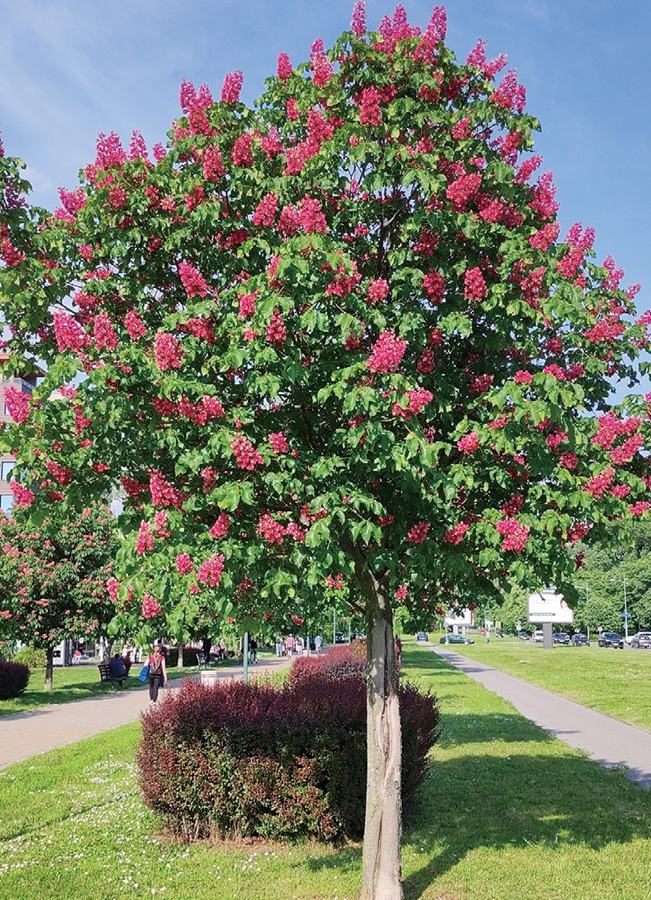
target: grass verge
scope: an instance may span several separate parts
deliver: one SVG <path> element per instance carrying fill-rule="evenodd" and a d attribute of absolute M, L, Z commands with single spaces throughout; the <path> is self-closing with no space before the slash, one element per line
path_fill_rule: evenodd
<path fill-rule="evenodd" d="M 512 707 L 421 647 L 405 643 L 404 674 L 439 695 L 443 711 L 441 740 L 433 752 L 431 771 L 406 822 L 404 846 L 405 897 L 409 900 L 574 900 L 578 897 L 647 900 L 651 867 L 651 793 L 628 782 L 622 773 L 605 771 L 524 719 Z M 360 847 L 348 846 L 334 850 L 315 846 L 174 844 L 157 835 L 153 817 L 139 802 L 133 756 L 140 729 L 134 724 L 31 760 L 0 773 L 3 813 L 0 819 L 0 896 L 29 900 L 39 895 L 64 900 L 84 895 L 106 900 L 134 891 L 140 896 L 173 896 L 177 900 L 354 900 L 359 887 Z"/>
<path fill-rule="evenodd" d="M 478 636 L 474 645 L 455 645 L 450 649 L 576 701 L 633 725 L 651 730 L 651 652 L 644 650 L 616 650 L 593 645 L 589 647 L 558 646 L 546 651 L 542 646 L 514 639 L 498 639 L 493 637 L 490 644 L 485 644 L 485 638 Z"/>

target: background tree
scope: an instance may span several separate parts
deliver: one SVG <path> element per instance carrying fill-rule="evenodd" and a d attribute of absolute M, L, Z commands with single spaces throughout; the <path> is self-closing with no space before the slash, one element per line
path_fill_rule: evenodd
<path fill-rule="evenodd" d="M 392 621 L 394 601 L 417 610 L 429 596 L 449 608 L 497 593 L 502 584 L 556 585 L 570 594 L 575 563 L 565 547 L 580 538 L 592 541 L 614 517 L 642 515 L 648 508 L 649 464 L 640 453 L 648 431 L 647 404 L 642 397 L 609 407 L 613 383 L 637 380 L 639 354 L 647 345 L 646 318 L 633 322 L 635 288 L 624 290 L 613 259 L 595 263 L 592 230 L 576 223 L 561 241 L 552 174 L 531 181 L 542 160 L 529 152 L 538 122 L 525 112 L 525 90 L 511 70 L 495 83 L 506 58 L 486 59 L 483 41 L 459 64 L 445 43 L 445 11 L 437 7 L 424 32 L 408 23 L 402 6 L 368 33 L 362 4 L 356 4 L 352 27 L 328 52 L 315 40 L 308 63 L 295 67 L 283 53 L 263 95 L 251 109 L 240 102 L 241 73 L 228 74 L 217 102 L 206 85 L 181 87 L 181 115 L 173 124 L 167 149 L 155 146 L 152 159 L 137 132 L 125 151 L 116 135 L 102 135 L 79 188 L 61 192 L 62 208 L 8 227 L 0 281 L 16 367 L 34 353 L 48 364 L 48 375 L 9 438 L 24 447 L 22 504 L 78 503 L 120 481 L 127 497 L 122 518 L 127 537 L 119 596 L 148 620 L 172 614 L 173 582 L 241 621 L 279 607 L 319 604 L 328 579 L 342 573 L 366 615 L 368 642 L 368 772 L 363 896 L 400 897 L 400 730 Z M 63 402 L 42 403 L 57 388 Z"/>
<path fill-rule="evenodd" d="M 52 690 L 54 646 L 65 639 L 74 638 L 95 639 L 106 633 L 106 625 L 116 613 L 105 586 L 112 575 L 113 560 L 117 547 L 117 534 L 114 520 L 108 510 L 87 508 L 70 520 L 63 519 L 61 515 L 51 517 L 37 525 L 0 515 L 0 543 L 3 552 L 0 561 L 0 635 L 46 651 L 45 690 Z"/>

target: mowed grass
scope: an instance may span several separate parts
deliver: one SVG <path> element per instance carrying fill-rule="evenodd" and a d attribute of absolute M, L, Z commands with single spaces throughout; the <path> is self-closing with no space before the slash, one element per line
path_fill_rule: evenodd
<path fill-rule="evenodd" d="M 651 650 L 618 650 L 598 647 L 595 642 L 589 647 L 559 646 L 547 651 L 538 645 L 516 639 L 498 639 L 493 637 L 489 645 L 482 636 L 474 636 L 475 645 L 454 645 L 450 649 L 574 700 L 626 722 L 651 730 Z"/>
<path fill-rule="evenodd" d="M 405 895 L 407 899 L 448 900 L 574 900 L 578 898 L 648 899 L 651 868 L 651 793 L 627 781 L 622 773 L 605 771 L 519 716 L 512 707 L 436 657 L 429 649 L 405 642 L 404 675 L 438 694 L 443 712 L 441 738 L 433 752 L 430 772 L 406 821 L 404 840 Z M 133 756 L 140 728 L 133 724 L 0 772 L 3 814 L 0 818 L 0 897 L 27 900 L 40 896 L 66 900 L 83 896 L 107 900 L 129 893 L 145 896 L 169 896 L 179 900 L 354 900 L 359 888 L 360 847 L 355 844 L 335 849 L 311 845 L 219 844 L 178 845 L 157 834 L 155 820 L 139 801 Z"/>
<path fill-rule="evenodd" d="M 26 691 L 16 698 L 0 701 L 0 717 L 19 712 L 31 710 L 50 704 L 57 704 L 86 699 L 100 694 L 113 693 L 136 688 L 143 689 L 143 684 L 136 678 L 142 665 L 134 663 L 129 678 L 122 689 L 116 684 L 101 683 L 97 665 L 82 665 L 66 667 L 54 667 L 53 688 L 51 693 L 44 691 L 44 668 L 38 668 L 31 671 L 30 678 Z M 168 670 L 168 676 L 173 679 L 198 672 L 198 668 L 188 668 L 180 669 L 174 668 Z"/>

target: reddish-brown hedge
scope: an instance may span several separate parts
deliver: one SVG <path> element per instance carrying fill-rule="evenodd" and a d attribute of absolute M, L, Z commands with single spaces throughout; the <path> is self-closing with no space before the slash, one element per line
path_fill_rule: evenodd
<path fill-rule="evenodd" d="M 143 737 L 138 754 L 141 786 L 146 804 L 157 813 L 172 832 L 186 841 L 212 835 L 260 836 L 279 839 L 315 838 L 326 841 L 360 837 L 363 831 L 366 767 L 366 698 L 363 677 L 336 677 L 332 669 L 329 674 L 310 672 L 309 677 L 293 677 L 283 688 L 263 683 L 223 682 L 212 688 L 191 682 L 147 712 L 143 718 Z M 407 685 L 400 688 L 400 704 L 403 735 L 403 799 L 407 804 L 425 774 L 427 752 L 436 739 L 438 711 L 435 699 Z"/>
<path fill-rule="evenodd" d="M 30 675 L 29 667 L 25 664 L 17 662 L 0 660 L 0 700 L 10 699 L 18 696 L 26 690 Z"/>

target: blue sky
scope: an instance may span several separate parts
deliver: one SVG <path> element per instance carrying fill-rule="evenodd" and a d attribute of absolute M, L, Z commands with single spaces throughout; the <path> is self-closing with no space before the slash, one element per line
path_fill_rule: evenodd
<path fill-rule="evenodd" d="M 93 158 L 96 132 L 117 130 L 127 142 L 132 128 L 140 128 L 150 145 L 161 139 L 178 111 L 178 87 L 183 78 L 207 83 L 218 93 L 225 72 L 239 67 L 245 74 L 243 98 L 251 100 L 261 89 L 264 77 L 274 71 L 278 52 L 285 49 L 296 63 L 306 58 L 313 38 L 323 37 L 328 43 L 349 24 L 352 0 L 272 0 L 2 0 L 0 124 L 7 152 L 26 159 L 38 203 L 54 204 L 58 185 L 74 187 L 78 169 Z M 528 110 L 540 119 L 544 129 L 537 146 L 557 178 L 563 227 L 579 220 L 596 228 L 599 255 L 611 253 L 626 272 L 625 283 L 643 282 L 640 307 L 651 307 L 651 180 L 649 173 L 651 138 L 648 92 L 651 81 L 651 7 L 640 0 L 455 0 L 448 4 L 448 42 L 462 58 L 480 36 L 487 40 L 490 55 L 506 52 L 528 89 Z M 414 0 L 406 4 L 411 21 L 425 26 L 433 4 Z M 375 25 L 394 4 L 368 0 L 369 22 Z"/>

